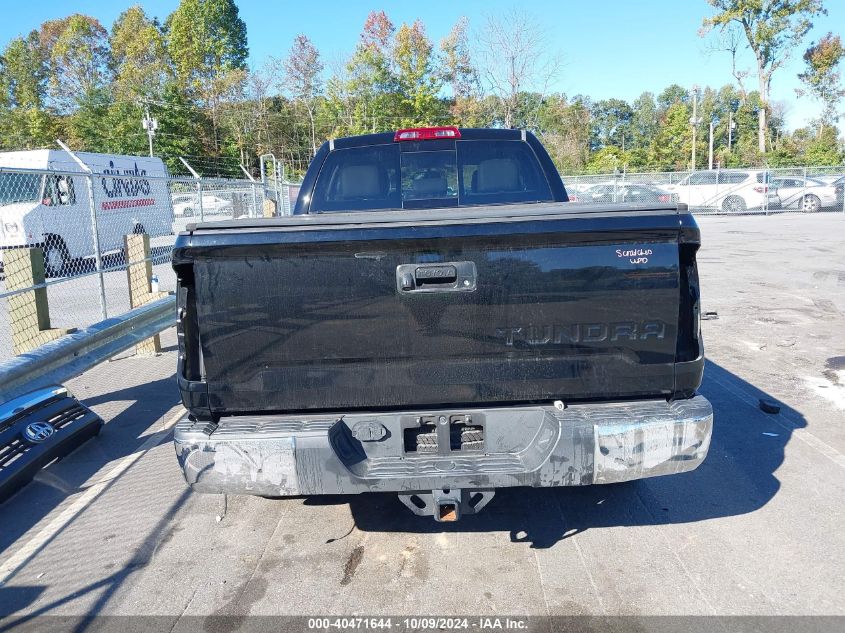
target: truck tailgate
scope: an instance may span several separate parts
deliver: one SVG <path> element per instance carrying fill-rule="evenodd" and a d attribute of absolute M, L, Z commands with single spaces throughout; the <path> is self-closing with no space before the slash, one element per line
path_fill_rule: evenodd
<path fill-rule="evenodd" d="M 199 356 L 195 380 L 206 385 L 209 407 L 215 415 L 263 411 L 343 410 L 511 402 L 602 400 L 670 395 L 673 391 L 679 316 L 679 252 L 683 223 L 675 207 L 583 209 L 566 203 L 418 213 L 336 214 L 200 226 L 178 238 L 173 263 L 195 306 L 194 331 L 187 331 L 185 353 Z"/>

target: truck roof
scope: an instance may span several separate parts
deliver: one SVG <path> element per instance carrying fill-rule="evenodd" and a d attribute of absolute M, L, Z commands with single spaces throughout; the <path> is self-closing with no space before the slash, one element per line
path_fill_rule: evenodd
<path fill-rule="evenodd" d="M 529 135 L 533 137 L 533 133 L 517 129 L 473 128 L 457 128 L 460 133 L 460 140 L 526 140 Z M 324 144 L 336 149 L 376 145 L 393 143 L 395 139 L 395 132 L 380 133 L 343 137 L 331 140 Z"/>
<path fill-rule="evenodd" d="M 402 129 L 392 132 L 337 138 L 324 143 L 316 153 L 302 181 L 294 211 L 295 215 L 333 211 L 355 212 L 396 208 L 430 208 L 553 201 L 566 202 L 568 198 L 557 169 L 540 141 L 530 132 L 523 130 L 442 126 Z"/>
<path fill-rule="evenodd" d="M 63 149 L 36 149 L 0 152 L 0 168 L 34 169 L 76 173 L 83 171 L 73 158 Z M 111 154 L 88 152 L 74 152 L 75 155 L 95 173 L 100 173 L 107 169 L 118 169 L 122 172 L 137 166 L 152 176 L 167 176 L 168 173 L 162 159 L 157 157 Z"/>

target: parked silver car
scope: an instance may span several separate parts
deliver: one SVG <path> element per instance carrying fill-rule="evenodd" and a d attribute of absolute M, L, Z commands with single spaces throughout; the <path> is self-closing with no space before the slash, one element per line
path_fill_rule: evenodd
<path fill-rule="evenodd" d="M 805 212 L 815 212 L 823 209 L 837 206 L 837 194 L 835 185 L 826 183 L 812 178 L 806 178 L 802 176 L 777 176 L 771 178 L 770 183 L 772 187 L 776 188 L 782 209 L 799 209 Z"/>
<path fill-rule="evenodd" d="M 195 194 L 178 194 L 173 196 L 173 207 L 174 215 L 178 217 L 191 217 L 200 215 L 200 206 L 199 197 Z M 204 215 L 231 215 L 233 207 L 232 202 L 217 195 L 207 194 L 203 194 L 201 207 Z"/>
<path fill-rule="evenodd" d="M 766 181 L 766 171 L 748 169 L 746 170 L 714 170 L 694 172 L 676 184 L 661 185 L 662 189 L 670 193 L 677 194 L 679 202 L 688 204 L 690 208 L 710 208 L 729 213 L 741 213 L 751 209 L 760 209 L 777 207 L 778 203 L 777 195 Z"/>

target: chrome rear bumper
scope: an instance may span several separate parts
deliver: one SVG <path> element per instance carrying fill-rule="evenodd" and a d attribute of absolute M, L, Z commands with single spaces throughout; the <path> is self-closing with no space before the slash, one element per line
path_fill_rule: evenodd
<path fill-rule="evenodd" d="M 324 414 L 315 416 L 277 415 L 224 418 L 218 425 L 184 419 L 175 426 L 175 449 L 187 482 L 198 492 L 284 496 L 326 494 L 352 494 L 371 491 L 435 490 L 440 488 L 485 489 L 514 486 L 548 487 L 612 483 L 694 470 L 706 457 L 710 442 L 713 418 L 711 404 L 702 395 L 686 400 L 571 405 L 560 411 L 552 405 L 389 413 Z M 427 420 L 432 420 L 432 445 L 409 451 L 408 436 Z M 449 445 L 450 429 L 465 422 L 478 430 L 472 441 L 457 448 Z"/>

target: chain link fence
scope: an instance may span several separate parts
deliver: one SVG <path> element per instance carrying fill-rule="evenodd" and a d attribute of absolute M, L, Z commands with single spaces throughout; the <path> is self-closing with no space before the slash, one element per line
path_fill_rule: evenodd
<path fill-rule="evenodd" d="M 264 191 L 260 181 L 175 177 L 0 167 L 0 296 L 0 361 L 75 328 L 82 328 L 130 310 L 130 298 L 127 268 L 136 261 L 127 261 L 124 235 L 147 234 L 150 242 L 149 257 L 139 260 L 152 262 L 152 292 L 175 290 L 175 277 L 170 265 L 170 254 L 176 235 L 190 223 L 263 216 Z M 39 247 L 40 258 L 31 257 L 28 247 Z"/>
<path fill-rule="evenodd" d="M 845 212 L 843 193 L 845 186 L 845 166 L 727 169 L 673 172 L 659 172 L 587 174 L 561 175 L 571 201 L 586 204 L 603 204 L 621 202 L 640 204 L 669 203 L 685 203 L 695 214 L 768 214 L 788 211 L 807 212 Z M 292 210 L 299 192 L 299 183 L 288 180 L 275 181 L 271 177 L 268 181 L 267 196 L 280 201 L 280 209 Z"/>
<path fill-rule="evenodd" d="M 0 167 L 0 267 L 25 247 L 40 247 L 42 261 L 25 263 L 32 271 L 15 276 L 0 274 L 0 361 L 43 342 L 74 328 L 82 328 L 131 309 L 127 266 L 139 262 L 127 261 L 124 238 L 128 234 L 147 234 L 151 242 L 148 260 L 153 268 L 152 291 L 175 291 L 175 277 L 170 265 L 170 254 L 176 235 L 190 223 L 291 214 L 299 191 L 299 183 L 291 181 L 274 158 L 262 181 L 140 175 Z M 688 204 L 696 214 L 717 214 L 801 212 L 845 212 L 843 197 L 845 167 L 802 167 L 777 169 L 731 169 L 685 172 L 620 173 L 562 176 L 572 199 L 579 203 L 600 204 L 619 202 L 647 204 L 679 202 Z M 24 340 L 11 321 L 15 319 L 37 323 L 32 340 Z"/>

